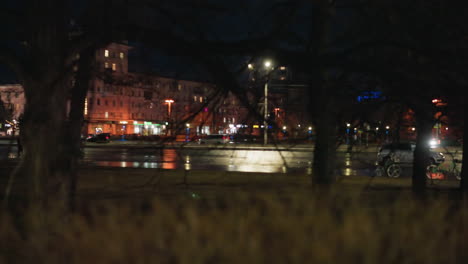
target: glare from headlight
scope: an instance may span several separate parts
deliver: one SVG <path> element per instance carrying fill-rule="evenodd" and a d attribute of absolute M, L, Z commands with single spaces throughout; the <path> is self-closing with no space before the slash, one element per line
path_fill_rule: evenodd
<path fill-rule="evenodd" d="M 434 139 L 431 139 L 429 142 L 429 146 L 432 147 L 434 147 L 438 145 L 438 141 Z"/>

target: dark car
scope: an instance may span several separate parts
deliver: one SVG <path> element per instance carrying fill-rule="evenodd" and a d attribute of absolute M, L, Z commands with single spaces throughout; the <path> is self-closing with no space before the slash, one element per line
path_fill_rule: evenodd
<path fill-rule="evenodd" d="M 379 150 L 377 154 L 377 159 L 376 163 L 377 167 L 376 174 L 381 175 L 385 174 L 390 177 L 396 178 L 401 176 L 402 172 L 401 164 L 406 166 L 412 164 L 414 159 L 414 151 L 416 147 L 416 144 L 412 142 L 404 142 L 402 143 L 392 143 L 383 145 Z M 442 163 L 446 160 L 444 154 L 439 152 L 429 151 L 427 159 L 429 165 L 430 164 L 437 165 Z"/>
<path fill-rule="evenodd" d="M 229 139 L 229 143 L 250 143 L 261 142 L 261 139 L 258 137 L 253 135 L 239 134 L 233 134 L 235 135 L 230 135 Z"/>
<path fill-rule="evenodd" d="M 416 144 L 412 142 L 405 142 L 401 143 L 392 143 L 383 145 L 379 150 L 377 154 L 377 163 L 384 164 L 387 160 L 391 160 L 395 162 L 402 163 L 412 163 L 413 161 Z M 445 162 L 445 157 L 443 153 L 432 151 L 428 151 L 428 161 L 432 164 L 439 164 Z"/>
<path fill-rule="evenodd" d="M 221 134 L 212 134 L 210 135 L 209 135 L 199 138 L 198 143 L 201 144 L 224 144 L 229 142 L 229 135 Z"/>
<path fill-rule="evenodd" d="M 87 139 L 86 140 L 87 142 L 102 143 L 106 143 L 110 142 L 110 137 L 111 137 L 110 133 L 98 133 L 100 134 L 95 134 L 89 135 Z"/>

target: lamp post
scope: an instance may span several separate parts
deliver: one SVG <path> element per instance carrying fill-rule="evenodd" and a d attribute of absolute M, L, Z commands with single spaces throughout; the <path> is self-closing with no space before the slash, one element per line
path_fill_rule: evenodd
<path fill-rule="evenodd" d="M 172 111 L 171 107 L 173 102 L 174 104 L 174 100 L 172 99 L 166 99 L 165 102 L 168 106 L 168 121 L 172 121 L 170 120 L 171 116 L 171 109 Z M 168 134 L 171 135 L 171 131 L 172 130 L 168 129 Z"/>
<path fill-rule="evenodd" d="M 272 63 L 270 60 L 266 60 L 265 62 L 264 60 L 264 65 L 266 73 L 266 78 L 264 88 L 264 111 L 263 115 L 264 121 L 263 120 L 264 134 L 264 144 L 266 145 L 268 142 L 268 121 L 267 123 L 268 115 L 268 92 L 269 74 L 272 69 Z M 255 66 L 253 64 L 249 64 L 247 65 L 249 70 L 255 70 Z"/>
<path fill-rule="evenodd" d="M 170 99 L 166 99 L 165 102 L 167 105 L 168 103 L 168 115 L 169 119 L 171 115 L 171 106 L 173 102 L 174 104 L 174 100 Z"/>
<path fill-rule="evenodd" d="M 268 61 L 265 61 L 264 65 L 267 71 L 266 75 L 266 79 L 264 89 L 264 144 L 265 146 L 268 142 L 268 124 L 267 120 L 268 116 L 268 93 L 269 73 L 269 69 L 270 71 L 272 65 L 271 61 L 267 60 Z"/>
<path fill-rule="evenodd" d="M 349 145 L 350 143 L 349 139 L 350 135 L 350 128 L 351 124 L 349 123 L 348 123 L 346 125 L 347 129 L 346 127 L 346 144 Z"/>
<path fill-rule="evenodd" d="M 386 135 L 386 139 L 385 139 L 387 143 L 389 140 L 389 131 L 390 127 L 388 126 L 386 126 L 385 129 L 386 129 L 385 133 Z"/>

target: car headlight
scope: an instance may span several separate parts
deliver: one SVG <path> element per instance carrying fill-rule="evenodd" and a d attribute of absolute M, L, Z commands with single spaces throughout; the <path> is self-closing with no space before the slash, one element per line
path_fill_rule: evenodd
<path fill-rule="evenodd" d="M 439 145 L 440 143 L 440 141 L 436 139 L 431 139 L 429 142 L 429 146 L 431 147 L 435 147 Z"/>

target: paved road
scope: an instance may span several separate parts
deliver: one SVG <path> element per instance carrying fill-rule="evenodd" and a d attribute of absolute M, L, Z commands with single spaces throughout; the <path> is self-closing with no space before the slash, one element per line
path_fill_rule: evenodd
<path fill-rule="evenodd" d="M 99 166 L 122 167 L 177 169 L 200 169 L 249 172 L 310 172 L 313 159 L 313 146 L 309 144 L 297 145 L 264 146 L 260 145 L 206 145 L 202 146 L 195 144 L 182 145 L 178 144 L 161 146 L 150 142 L 127 142 L 113 142 L 108 144 L 90 143 L 85 145 L 83 164 L 90 166 Z M 354 175 L 372 176 L 375 168 L 374 164 L 377 150 L 377 146 L 362 146 L 355 148 L 353 153 L 346 153 L 347 146 L 343 146 L 338 149 L 336 169 L 338 174 L 349 176 Z M 11 159 L 16 159 L 16 145 L 0 145 L 0 160 Z M 461 153 L 457 150 L 457 158 L 461 158 Z M 451 155 L 447 155 L 449 160 Z"/>
<path fill-rule="evenodd" d="M 86 148 L 84 162 L 91 165 L 125 167 L 154 168 L 175 169 L 179 168 L 192 169 L 208 169 L 230 171 L 257 172 L 280 172 L 303 171 L 311 170 L 313 155 L 311 151 L 277 150 L 211 149 L 184 149 L 168 148 L 160 149 L 138 148 L 114 148 L 110 151 L 105 148 Z M 367 152 L 366 153 L 354 154 L 338 153 L 338 164 L 337 168 L 342 169 L 348 168 L 347 174 L 356 174 L 355 170 L 371 169 L 375 157 L 375 153 Z"/>

